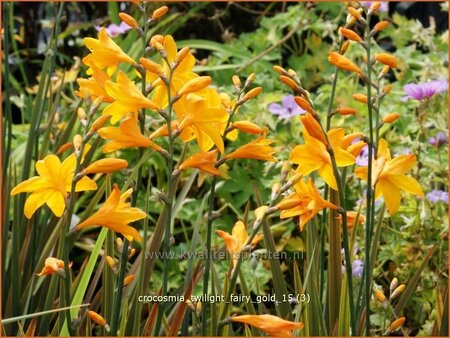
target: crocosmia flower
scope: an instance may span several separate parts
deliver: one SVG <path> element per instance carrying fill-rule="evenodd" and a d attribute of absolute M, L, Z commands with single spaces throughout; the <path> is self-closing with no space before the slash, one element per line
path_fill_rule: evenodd
<path fill-rule="evenodd" d="M 295 116 L 300 115 L 305 113 L 305 111 L 297 105 L 292 94 L 282 97 L 281 104 L 275 103 L 270 104 L 268 108 L 271 113 L 278 116 L 283 119 L 289 119 Z"/>
<path fill-rule="evenodd" d="M 445 80 L 437 80 L 423 83 L 410 83 L 404 86 L 404 90 L 407 95 L 401 99 L 404 101 L 411 99 L 421 101 L 432 97 L 436 94 L 442 93 L 448 91 L 448 82 Z"/>
<path fill-rule="evenodd" d="M 61 217 L 65 209 L 67 195 L 71 190 L 74 173 L 76 165 L 76 155 L 72 154 L 61 163 L 60 159 L 52 154 L 47 156 L 42 160 L 36 161 L 36 168 L 38 175 L 30 178 L 13 188 L 10 195 L 14 195 L 24 192 L 32 192 L 25 202 L 24 211 L 25 216 L 30 219 L 36 210 L 45 203 L 57 217 Z M 85 176 L 78 181 L 75 187 L 75 191 L 97 190 L 97 186 L 95 182 L 89 178 Z"/>
<path fill-rule="evenodd" d="M 300 322 L 293 322 L 285 320 L 273 315 L 267 314 L 261 315 L 244 315 L 231 317 L 231 321 L 238 322 L 250 325 L 255 327 L 265 332 L 270 336 L 275 337 L 293 337 L 292 330 L 298 330 L 303 328 L 304 324 Z"/>

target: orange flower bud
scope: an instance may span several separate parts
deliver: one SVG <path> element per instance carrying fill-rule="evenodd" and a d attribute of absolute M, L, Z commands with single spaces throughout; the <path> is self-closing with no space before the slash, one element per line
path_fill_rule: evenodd
<path fill-rule="evenodd" d="M 396 113 L 391 113 L 387 115 L 383 118 L 383 122 L 386 123 L 392 123 L 396 121 L 400 116 L 400 114 Z"/>
<path fill-rule="evenodd" d="M 262 92 L 262 87 L 256 87 L 254 88 L 245 94 L 244 99 L 245 101 L 252 99 L 258 95 Z"/>
<path fill-rule="evenodd" d="M 131 274 L 124 278 L 124 281 L 123 286 L 127 286 L 128 285 L 135 279 L 135 275 L 133 274 Z"/>
<path fill-rule="evenodd" d="M 340 52 L 342 55 L 345 54 L 348 49 L 350 45 L 349 39 L 348 41 L 347 39 L 343 44 L 340 49 Z"/>
<path fill-rule="evenodd" d="M 125 168 L 128 166 L 128 162 L 126 160 L 113 158 L 106 158 L 95 161 L 91 164 L 85 169 L 85 173 L 87 174 L 100 173 L 110 173 L 113 171 L 120 170 Z"/>
<path fill-rule="evenodd" d="M 148 59 L 144 58 L 140 58 L 140 62 L 146 70 L 153 74 L 160 75 L 163 71 L 162 66 Z"/>
<path fill-rule="evenodd" d="M 160 7 L 153 12 L 152 17 L 153 20 L 156 20 L 160 18 L 166 14 L 168 12 L 169 8 L 167 6 L 163 6 L 161 7 Z"/>
<path fill-rule="evenodd" d="M 101 326 L 106 328 L 109 332 L 109 327 L 106 321 L 102 316 L 97 313 L 93 311 L 89 310 L 87 314 L 92 321 Z"/>
<path fill-rule="evenodd" d="M 392 90 L 393 86 L 390 84 L 389 84 L 385 86 L 383 90 L 383 93 L 386 94 L 387 94 Z"/>
<path fill-rule="evenodd" d="M 363 41 L 361 37 L 355 32 L 352 30 L 341 27 L 339 29 L 339 33 L 349 40 L 357 42 L 361 42 Z"/>
<path fill-rule="evenodd" d="M 380 74 L 381 74 L 381 76 L 385 75 L 389 72 L 390 68 L 390 67 L 386 65 L 387 66 L 384 66 Z"/>
<path fill-rule="evenodd" d="M 110 269 L 114 269 L 116 265 L 116 261 L 111 256 L 107 256 L 106 259 L 107 264 L 112 268 Z"/>
<path fill-rule="evenodd" d="M 373 30 L 378 32 L 383 30 L 387 28 L 389 26 L 389 22 L 385 20 L 379 22 L 374 26 Z"/>
<path fill-rule="evenodd" d="M 346 57 L 335 52 L 330 52 L 328 55 L 328 61 L 332 64 L 341 69 L 351 71 L 356 73 L 361 74 L 362 72 L 358 66 L 349 59 Z"/>
<path fill-rule="evenodd" d="M 120 14 L 119 12 L 119 16 L 122 21 L 133 28 L 138 28 L 139 26 L 137 22 L 134 18 L 129 15 L 125 13 L 121 12 Z"/>
<path fill-rule="evenodd" d="M 375 55 L 375 59 L 379 62 L 392 68 L 397 68 L 397 63 L 398 63 L 397 59 L 393 56 L 387 53 L 381 53 Z"/>
<path fill-rule="evenodd" d="M 111 115 L 102 115 L 94 121 L 91 127 L 89 132 L 94 132 L 98 130 L 104 126 L 109 119 L 110 119 Z"/>
<path fill-rule="evenodd" d="M 404 323 L 406 320 L 405 316 L 400 318 L 391 323 L 388 329 L 389 332 L 394 331 L 401 327 Z"/>
<path fill-rule="evenodd" d="M 178 64 L 188 55 L 190 51 L 189 47 L 183 47 L 176 55 L 174 59 L 174 61 L 177 65 Z"/>
<path fill-rule="evenodd" d="M 349 13 L 350 14 L 356 19 L 357 19 L 361 18 L 362 13 L 353 7 L 349 7 L 347 8 Z"/>
<path fill-rule="evenodd" d="M 340 107 L 336 109 L 336 113 L 343 116 L 350 115 L 354 115 L 356 114 L 356 110 L 352 108 L 348 107 Z"/>
<path fill-rule="evenodd" d="M 312 107 L 307 100 L 302 97 L 298 96 L 297 95 L 294 99 L 298 106 L 304 110 L 310 113 L 313 113 L 314 111 Z"/>
<path fill-rule="evenodd" d="M 366 95 L 358 93 L 356 93 L 352 95 L 353 98 L 358 101 L 362 103 L 366 103 L 365 104 L 368 102 L 368 99 Z"/>
<path fill-rule="evenodd" d="M 295 184 L 302 179 L 303 175 L 299 173 L 295 173 L 294 175 L 289 178 L 288 182 L 293 185 Z"/>
<path fill-rule="evenodd" d="M 314 117 L 309 113 L 305 115 L 301 116 L 301 120 L 309 135 L 315 138 L 320 141 L 324 144 L 326 145 L 327 143 L 325 136 L 322 129 L 320 125 Z"/>
<path fill-rule="evenodd" d="M 237 121 L 232 124 L 236 129 L 237 129 L 243 132 L 249 133 L 252 134 L 261 134 L 263 131 L 263 129 L 257 125 L 251 122 L 247 121 Z"/>
<path fill-rule="evenodd" d="M 232 78 L 233 85 L 239 88 L 240 88 L 241 84 L 241 80 L 240 79 L 237 75 L 233 75 Z"/>
<path fill-rule="evenodd" d="M 64 144 L 58 148 L 57 153 L 56 151 L 56 155 L 60 154 L 66 151 L 72 147 L 72 143 L 66 143 Z"/>
<path fill-rule="evenodd" d="M 211 84 L 212 80 L 210 76 L 201 76 L 190 80 L 185 84 L 181 88 L 178 92 L 179 97 L 180 96 L 199 91 L 205 88 Z"/>
<path fill-rule="evenodd" d="M 286 198 L 288 199 L 284 199 L 277 204 L 276 206 L 277 210 L 284 210 L 291 209 L 299 205 L 302 202 L 298 199 L 292 199 Z"/>
<path fill-rule="evenodd" d="M 294 80 L 289 77 L 282 75 L 280 77 L 281 82 L 282 82 L 286 85 L 292 89 L 296 91 L 299 90 L 299 86 L 298 85 Z"/>
<path fill-rule="evenodd" d="M 381 6 L 381 2 L 377 1 L 375 2 L 373 2 L 369 9 L 369 10 L 373 12 L 377 11 L 380 7 Z"/>
<path fill-rule="evenodd" d="M 383 303 L 387 302 L 387 300 L 385 296 L 381 290 L 376 290 L 375 295 L 377 299 L 379 302 Z"/>

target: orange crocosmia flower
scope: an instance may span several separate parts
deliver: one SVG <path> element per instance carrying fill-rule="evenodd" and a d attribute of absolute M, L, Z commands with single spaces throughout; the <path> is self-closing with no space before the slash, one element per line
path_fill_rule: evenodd
<path fill-rule="evenodd" d="M 364 224 L 365 220 L 365 218 L 363 215 L 359 214 L 359 217 L 358 214 L 358 213 L 354 211 L 348 211 L 346 212 L 347 220 L 347 229 L 352 229 L 353 227 L 356 223 L 360 224 Z M 337 217 L 340 224 L 342 225 L 342 216 L 339 214 Z M 358 219 L 356 219 L 356 218 L 358 215 Z"/>
<path fill-rule="evenodd" d="M 305 225 L 309 221 L 319 212 L 325 208 L 337 209 L 337 206 L 323 199 L 310 177 L 306 182 L 299 180 L 294 186 L 295 192 L 288 196 L 279 203 L 277 207 L 282 211 L 280 215 L 281 219 L 299 216 L 300 226 L 300 230 L 303 231 Z"/>
<path fill-rule="evenodd" d="M 273 315 L 267 314 L 262 315 L 248 315 L 234 316 L 229 319 L 234 322 L 238 322 L 250 325 L 259 329 L 265 332 L 270 336 L 275 337 L 293 337 L 292 331 L 302 329 L 304 326 L 304 324 L 300 322 L 293 322 L 285 320 Z"/>
<path fill-rule="evenodd" d="M 305 144 L 296 146 L 292 151 L 290 157 L 291 162 L 299 165 L 297 170 L 300 174 L 305 175 L 309 174 L 317 169 L 319 174 L 329 186 L 335 190 L 337 190 L 337 183 L 334 175 L 331 158 L 323 142 L 311 136 L 308 132 L 307 128 L 303 128 L 303 133 Z M 352 165 L 355 161 L 355 157 L 343 148 L 345 130 L 341 128 L 336 129 L 331 129 L 327 134 L 335 156 L 337 166 L 342 167 Z"/>
<path fill-rule="evenodd" d="M 329 62 L 338 68 L 357 73 L 358 74 L 362 74 L 362 72 L 360 68 L 348 58 L 336 52 L 329 52 L 328 59 Z"/>
<path fill-rule="evenodd" d="M 19 184 L 11 190 L 11 195 L 15 195 L 24 192 L 33 192 L 27 199 L 24 206 L 24 214 L 29 220 L 36 210 L 45 203 L 57 217 L 61 217 L 65 209 L 66 199 L 72 187 L 72 182 L 76 165 L 76 155 L 72 154 L 65 159 L 62 163 L 57 156 L 50 154 L 43 159 L 36 162 L 36 170 L 39 176 L 35 176 Z M 97 190 L 97 186 L 95 182 L 87 177 L 83 177 L 77 183 L 75 187 L 75 191 Z M 89 148 L 85 147 L 85 154 Z"/>
<path fill-rule="evenodd" d="M 105 89 L 108 95 L 115 100 L 103 110 L 103 115 L 111 115 L 111 123 L 115 124 L 123 117 L 129 113 L 137 114 L 138 109 L 146 108 L 157 111 L 158 109 L 154 102 L 144 96 L 134 83 L 134 81 L 129 80 L 127 76 L 121 70 L 117 76 L 117 82 L 107 81 L 105 85 Z"/>
<path fill-rule="evenodd" d="M 188 168 L 196 168 L 208 173 L 219 176 L 221 176 L 221 172 L 215 167 L 215 162 L 216 164 L 218 149 L 212 151 L 206 152 L 200 152 L 195 154 L 189 158 L 184 161 L 179 167 L 180 171 Z"/>
<path fill-rule="evenodd" d="M 275 141 L 268 139 L 264 139 L 267 134 L 267 127 L 261 136 L 254 140 L 242 146 L 233 152 L 224 156 L 227 159 L 234 159 L 241 158 L 261 160 L 272 162 L 277 162 L 277 159 L 273 155 L 277 150 L 269 145 Z"/>
<path fill-rule="evenodd" d="M 306 115 L 300 117 L 305 129 L 307 130 L 309 135 L 322 142 L 323 144 L 327 144 L 326 138 L 322 129 L 320 125 L 316 119 L 314 118 L 312 114 L 308 113 L 304 114 Z"/>
<path fill-rule="evenodd" d="M 92 52 L 81 61 L 88 66 L 94 65 L 99 68 L 102 69 L 108 68 L 108 74 L 110 74 L 114 71 L 118 64 L 122 62 L 132 64 L 136 62 L 122 50 L 108 35 L 105 28 L 102 28 L 99 33 L 98 39 L 88 37 L 83 39 L 84 42 L 87 48 Z M 89 68 L 87 73 L 92 75 L 92 68 Z"/>
<path fill-rule="evenodd" d="M 395 214 L 399 209 L 401 198 L 401 190 L 414 194 L 420 197 L 424 196 L 423 190 L 418 182 L 413 178 L 404 174 L 410 171 L 416 162 L 416 157 L 412 154 L 406 154 L 400 155 L 392 159 L 388 147 L 387 143 L 384 139 L 380 139 L 377 159 L 372 162 L 372 180 L 371 184 L 375 187 L 375 200 L 383 196 L 387 208 L 390 215 Z M 368 167 L 358 167 L 355 171 L 356 176 L 367 181 Z"/>
<path fill-rule="evenodd" d="M 245 224 L 241 221 L 237 221 L 232 229 L 232 233 L 230 234 L 221 230 L 216 230 L 216 234 L 220 236 L 225 242 L 226 248 L 228 252 L 232 257 L 233 267 L 235 267 L 239 257 L 238 256 L 244 247 L 248 237 L 248 233 L 246 230 Z M 256 235 L 252 241 L 250 245 L 255 245 L 264 238 L 262 235 Z"/>
<path fill-rule="evenodd" d="M 121 149 L 133 147 L 148 147 L 153 149 L 156 151 L 163 151 L 163 148 L 153 142 L 148 138 L 141 134 L 136 118 L 131 115 L 123 120 L 120 125 L 120 127 L 105 127 L 101 128 L 96 132 L 104 139 L 113 140 L 102 147 L 102 150 L 106 153 L 115 151 Z"/>
<path fill-rule="evenodd" d="M 121 194 L 117 184 L 114 184 L 113 190 L 105 202 L 98 211 L 84 221 L 78 224 L 75 229 L 78 231 L 85 228 L 100 226 L 106 227 L 111 230 L 124 236 L 130 241 L 135 240 L 140 243 L 142 239 L 136 229 L 128 225 L 129 223 L 137 221 L 146 217 L 148 215 L 140 209 L 132 207 L 126 201 L 132 194 L 133 189 L 129 189 L 125 193 Z"/>
<path fill-rule="evenodd" d="M 170 83 L 170 94 L 172 98 L 190 79 L 198 77 L 192 70 L 195 64 L 195 58 L 189 51 L 177 66 L 173 72 Z M 151 72 L 147 72 L 146 77 L 148 82 L 149 80 L 155 88 L 152 98 L 153 102 L 160 108 L 165 108 L 168 104 L 168 92 L 167 87 L 158 75 Z M 170 65 L 174 63 L 177 52 L 177 47 L 172 35 L 165 35 L 163 38 L 161 43 L 167 55 L 167 59 Z M 162 75 L 169 79 L 170 75 L 170 66 L 162 59 Z"/>
<path fill-rule="evenodd" d="M 44 266 L 41 272 L 36 275 L 40 277 L 42 276 L 49 275 L 51 275 L 57 273 L 63 274 L 64 270 L 64 261 L 58 259 L 53 257 L 49 257 L 45 259 L 45 261 Z M 69 269 L 72 265 L 70 261 L 69 265 Z"/>
<path fill-rule="evenodd" d="M 214 144 L 218 148 L 220 152 L 224 152 L 224 145 L 222 136 L 229 116 L 227 111 L 222 105 L 222 101 L 219 95 L 215 89 L 209 88 L 200 92 L 189 94 L 185 96 L 175 103 L 174 108 L 175 112 L 179 119 L 177 128 L 181 131 L 180 138 L 185 142 L 196 139 L 199 146 L 202 151 L 208 151 Z"/>
<path fill-rule="evenodd" d="M 111 80 L 107 73 L 97 67 L 93 64 L 91 64 L 92 76 L 88 79 L 80 78 L 76 79 L 79 86 L 79 90 L 74 93 L 78 96 L 83 97 L 90 96 L 94 102 L 97 98 L 102 97 L 102 102 L 113 102 L 115 99 L 108 95 L 105 89 L 106 82 Z"/>

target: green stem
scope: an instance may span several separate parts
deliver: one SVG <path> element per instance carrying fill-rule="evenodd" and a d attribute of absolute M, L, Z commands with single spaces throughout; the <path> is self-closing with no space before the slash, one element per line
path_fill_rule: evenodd
<path fill-rule="evenodd" d="M 126 267 L 128 258 L 128 247 L 129 243 L 128 238 L 124 237 L 122 249 L 119 274 L 118 276 L 114 298 L 113 309 L 111 322 L 110 335 L 113 336 L 117 335 L 117 331 L 119 323 L 119 314 L 120 314 L 124 280 L 126 271 Z"/>

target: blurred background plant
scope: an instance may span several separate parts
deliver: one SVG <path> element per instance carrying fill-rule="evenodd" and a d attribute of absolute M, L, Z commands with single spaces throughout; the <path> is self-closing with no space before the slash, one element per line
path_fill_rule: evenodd
<path fill-rule="evenodd" d="M 68 2 L 62 7 L 54 3 L 3 3 L 3 58 L 2 63 L 3 147 L 2 310 L 4 318 L 36 313 L 46 305 L 37 295 L 48 288 L 49 281 L 33 277 L 34 267 L 43 261 L 48 241 L 57 220 L 44 210 L 31 224 L 13 221 L 19 219 L 16 200 L 10 199 L 9 192 L 13 186 L 33 173 L 34 161 L 54 152 L 71 139 L 81 125 L 77 115 L 78 99 L 73 93 L 78 87 L 75 80 L 86 73 L 79 60 L 87 53 L 81 40 L 87 36 L 96 36 L 98 27 L 108 27 L 120 47 L 137 60 L 140 49 L 137 33 L 122 25 L 117 13 L 124 11 L 133 14 L 135 10 L 131 3 Z M 400 66 L 388 74 L 394 87 L 383 102 L 383 115 L 396 111 L 401 117 L 395 124 L 381 129 L 381 135 L 389 140 L 396 153 L 417 153 L 418 165 L 412 175 L 421 182 L 427 198 L 418 200 L 410 194 L 405 196 L 399 213 L 386 219 L 373 274 L 376 285 L 387 294 L 394 276 L 403 282 L 410 281 L 417 268 L 425 269 L 402 311 L 407 319 L 403 327 L 409 335 L 439 335 L 446 332 L 448 301 L 448 106 L 447 87 L 437 88 L 433 94 L 412 94 L 407 85 L 411 83 L 421 86 L 432 81 L 448 82 L 448 3 L 389 3 L 385 11 L 380 10 L 376 20 L 388 19 L 391 25 L 377 36 L 379 47 L 395 53 Z M 194 70 L 213 76 L 215 85 L 231 94 L 233 90 L 230 79 L 234 73 L 245 79 L 251 73 L 257 74 L 256 85 L 264 87 L 264 94 L 249 103 L 243 112 L 245 118 L 259 125 L 267 125 L 278 149 L 277 158 L 287 159 L 293 146 L 299 144 L 301 127 L 298 111 L 292 111 L 286 89 L 278 80 L 271 66 L 278 64 L 296 71 L 304 86 L 314 97 L 317 112 L 326 112 L 334 67 L 327 62 L 327 53 L 338 45 L 337 28 L 345 23 L 346 7 L 338 3 L 225 3 L 171 3 L 170 12 L 151 30 L 155 32 L 173 35 L 179 48 L 189 46 L 198 60 Z M 263 201 L 269 200 L 272 187 L 278 180 L 281 164 L 245 160 L 231 162 L 222 181 L 217 184 L 215 209 L 223 213 L 214 223 L 214 228 L 230 232 L 237 219 L 247 219 L 249 211 L 259 206 L 258 193 Z M 177 216 L 173 234 L 173 251 L 180 254 L 190 250 L 194 237 L 205 232 L 206 199 L 198 199 L 209 191 L 210 179 L 201 174 L 183 175 L 180 184 L 187 193 L 177 201 Z M 335 116 L 334 126 L 350 125 L 355 132 L 365 127 L 366 108 L 351 97 L 357 91 L 358 79 L 342 73 L 336 89 L 337 103 L 356 109 L 355 116 Z M 151 223 L 157 220 L 162 204 L 155 195 L 165 187 L 166 162 L 157 155 L 143 165 L 142 187 L 151 182 L 151 199 L 148 203 Z M 297 221 L 274 218 L 271 227 L 277 250 L 291 252 L 305 251 L 305 233 L 299 233 Z M 238 285 L 240 291 L 253 295 L 270 293 L 274 286 L 268 262 L 256 261 L 242 269 L 245 282 Z M 94 237 L 87 235 L 79 239 L 70 255 L 74 271 L 82 271 L 95 244 Z M 169 288 L 173 290 L 186 283 L 185 273 L 192 274 L 197 261 L 170 261 Z M 4 334 L 35 333 L 36 320 L 23 317 L 17 324 L 4 324 Z M 356 207 L 364 197 L 359 182 L 351 180 L 346 198 L 349 205 Z M 197 327 L 189 328 L 189 323 L 199 323 L 195 306 L 181 327 L 181 334 L 200 333 Z M 292 260 L 285 260 L 281 266 L 286 283 L 293 286 L 296 280 Z M 162 265 L 158 261 L 149 288 L 156 293 L 162 280 Z M 99 199 L 98 195 L 88 194 L 77 203 L 78 215 L 85 215 L 91 199 Z M 375 309 L 370 316 L 375 329 L 384 327 L 382 314 Z M 216 278 L 227 272 L 228 261 L 216 264 Z M 361 50 L 351 45 L 346 55 L 350 58 L 362 57 Z M 130 171 L 113 174 L 116 181 L 125 181 Z M 420 267 L 433 244 L 436 249 L 424 267 Z M 147 205 L 141 193 L 135 205 L 143 209 Z M 240 325 L 233 324 L 228 333 L 243 333 Z M 212 238 L 215 249 L 223 246 L 222 240 L 217 236 Z M 232 311 L 238 313 L 245 311 L 243 304 L 234 304 Z M 356 241 L 362 249 L 362 233 L 357 233 Z M 201 294 L 202 286 L 194 286 L 193 294 Z M 243 137 L 237 145 L 247 143 L 251 137 Z M 135 154 L 127 153 L 125 159 L 133 159 Z M 356 249 L 356 257 L 361 259 L 362 253 Z M 58 334 L 56 330 L 39 334 Z M 99 294 L 94 287 L 88 291 Z M 355 283 L 360 277 L 355 273 Z M 36 242 L 29 242 L 32 235 Z"/>

